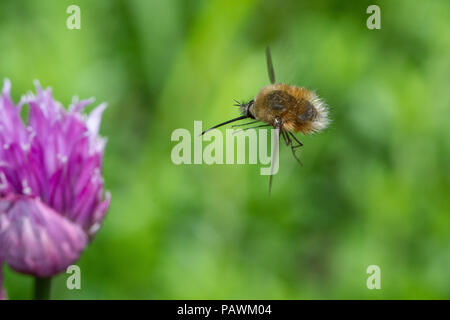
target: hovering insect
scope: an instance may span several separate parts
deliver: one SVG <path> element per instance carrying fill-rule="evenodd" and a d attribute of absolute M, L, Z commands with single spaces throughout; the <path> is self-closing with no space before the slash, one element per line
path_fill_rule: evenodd
<path fill-rule="evenodd" d="M 313 92 L 301 87 L 291 85 L 275 83 L 275 75 L 269 47 L 266 47 L 266 56 L 269 80 L 271 84 L 266 86 L 261 89 L 255 98 L 247 103 L 235 101 L 237 106 L 240 108 L 241 116 L 216 125 L 201 133 L 202 135 L 211 130 L 233 122 L 249 118 L 255 120 L 250 122 L 233 126 L 233 127 L 250 125 L 260 122 L 265 123 L 252 127 L 247 127 L 241 130 L 263 127 L 275 127 L 275 136 L 276 150 L 278 149 L 278 141 L 281 135 L 287 147 L 290 146 L 293 154 L 297 161 L 301 163 L 295 152 L 297 148 L 304 146 L 296 137 L 294 133 L 299 132 L 303 134 L 311 134 L 325 129 L 329 125 L 328 110 L 326 104 Z M 271 174 L 269 184 L 269 191 L 270 191 L 272 180 Z"/>

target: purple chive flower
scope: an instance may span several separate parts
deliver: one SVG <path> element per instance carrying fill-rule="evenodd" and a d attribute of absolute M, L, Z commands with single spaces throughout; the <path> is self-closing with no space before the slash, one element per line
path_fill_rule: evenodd
<path fill-rule="evenodd" d="M 75 262 L 101 225 L 110 202 L 110 194 L 105 195 L 102 176 L 102 164 L 105 140 L 98 135 L 102 113 L 106 106 L 102 104 L 92 111 L 88 117 L 81 112 L 92 100 L 74 101 L 67 111 L 61 104 L 53 99 L 50 89 L 43 90 L 37 82 L 35 95 L 30 94 L 23 97 L 16 107 L 10 97 L 10 82 L 6 79 L 0 99 L 0 259 L 16 271 L 40 277 L 49 277 L 62 271 Z M 23 103 L 29 103 L 28 121 L 24 123 L 20 115 Z M 0 289 L 2 282 L 0 273 Z"/>

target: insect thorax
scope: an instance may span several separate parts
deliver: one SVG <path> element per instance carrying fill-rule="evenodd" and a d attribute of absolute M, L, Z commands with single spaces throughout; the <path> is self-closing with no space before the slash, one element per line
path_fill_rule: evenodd
<path fill-rule="evenodd" d="M 261 92 L 257 97 L 254 108 L 255 116 L 262 121 L 272 123 L 275 118 L 281 116 L 287 112 L 296 108 L 297 102 L 296 98 L 291 95 L 285 91 L 276 89 L 271 91 Z"/>

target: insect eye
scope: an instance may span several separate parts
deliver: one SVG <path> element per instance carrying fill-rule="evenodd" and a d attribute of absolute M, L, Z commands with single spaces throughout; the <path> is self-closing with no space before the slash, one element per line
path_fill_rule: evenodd
<path fill-rule="evenodd" d="M 255 118 L 252 113 L 250 109 L 253 105 L 254 104 L 254 100 L 252 100 L 247 104 L 246 109 L 247 116 L 248 116 L 253 119 Z"/>

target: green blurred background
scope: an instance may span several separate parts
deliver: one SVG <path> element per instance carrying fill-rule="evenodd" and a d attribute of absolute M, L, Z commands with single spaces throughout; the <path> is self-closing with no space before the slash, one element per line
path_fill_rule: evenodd
<path fill-rule="evenodd" d="M 38 78 L 43 86 L 51 86 L 57 99 L 68 105 L 73 95 L 108 102 L 101 131 L 108 139 L 104 168 L 106 187 L 113 193 L 112 205 L 101 231 L 79 261 L 82 272 L 82 290 L 69 291 L 65 288 L 66 274 L 59 275 L 53 283 L 53 299 L 311 299 L 450 298 L 450 166 L 450 91 L 450 1 L 324 1 L 202 0 L 44 1 L 1 1 L 0 6 L 0 78 L 11 78 L 14 101 L 33 88 L 32 81 Z M 264 53 L 265 46 L 270 44 L 278 81 L 304 86 L 316 91 L 330 106 L 332 125 L 321 134 L 300 138 L 304 145 L 299 154 L 305 166 L 299 167 L 287 148 L 282 148 L 279 174 L 275 175 L 272 196 L 268 196 L 268 176 L 261 176 L 257 165 L 174 165 L 171 161 L 171 132 L 177 128 L 193 129 L 193 120 L 203 120 L 205 127 L 238 115 L 231 99 L 247 100 L 253 98 L 261 87 L 268 83 Z M 6 285 L 11 299 L 31 298 L 32 278 L 6 270 Z M 66 7 L 72 3 L 81 6 L 81 30 L 66 29 Z M 381 6 L 381 30 L 366 29 L 366 7 L 372 3 Z M 368 290 L 366 268 L 373 263 L 381 268 L 381 290 Z"/>

